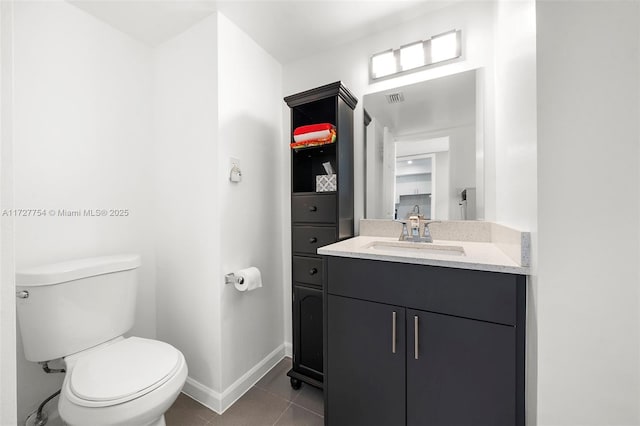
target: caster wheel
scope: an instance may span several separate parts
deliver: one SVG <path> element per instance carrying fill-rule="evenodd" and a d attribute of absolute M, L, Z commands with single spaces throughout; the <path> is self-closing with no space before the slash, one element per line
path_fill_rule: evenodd
<path fill-rule="evenodd" d="M 294 378 L 290 378 L 290 382 L 291 386 L 294 390 L 298 390 L 301 388 L 301 384 L 302 384 L 300 380 Z"/>

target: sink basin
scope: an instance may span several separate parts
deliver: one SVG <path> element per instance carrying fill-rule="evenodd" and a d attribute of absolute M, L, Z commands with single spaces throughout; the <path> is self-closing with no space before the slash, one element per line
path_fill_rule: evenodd
<path fill-rule="evenodd" d="M 412 256 L 438 255 L 455 256 L 464 256 L 465 254 L 463 247 L 446 245 L 441 245 L 429 243 L 420 243 L 404 241 L 398 241 L 394 242 L 390 241 L 375 241 L 365 245 L 363 248 L 382 253 Z"/>

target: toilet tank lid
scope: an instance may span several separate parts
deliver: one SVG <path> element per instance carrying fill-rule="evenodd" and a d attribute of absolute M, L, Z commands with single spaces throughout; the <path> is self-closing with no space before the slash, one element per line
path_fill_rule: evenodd
<path fill-rule="evenodd" d="M 84 278 L 110 273 L 135 269 L 141 265 L 140 256 L 136 254 L 122 254 L 81 259 L 44 265 L 18 270 L 16 273 L 16 286 L 32 287 L 51 285 Z"/>

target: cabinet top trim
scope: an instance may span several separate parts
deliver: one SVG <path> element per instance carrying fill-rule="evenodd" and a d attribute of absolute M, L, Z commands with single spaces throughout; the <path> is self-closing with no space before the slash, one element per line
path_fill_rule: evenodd
<path fill-rule="evenodd" d="M 285 97 L 284 99 L 289 107 L 293 107 L 310 102 L 334 96 L 338 96 L 343 99 L 348 106 L 353 110 L 357 104 L 358 100 L 340 81 L 332 83 L 302 92 Z"/>

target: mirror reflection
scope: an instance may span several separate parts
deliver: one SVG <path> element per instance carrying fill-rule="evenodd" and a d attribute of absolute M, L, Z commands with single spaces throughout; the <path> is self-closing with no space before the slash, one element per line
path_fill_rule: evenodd
<path fill-rule="evenodd" d="M 365 217 L 371 219 L 406 219 L 410 214 L 419 213 L 427 219 L 452 220 L 471 220 L 483 217 L 476 199 L 476 193 L 482 193 L 482 146 L 477 142 L 476 71 L 465 72 L 371 94 L 364 95 L 365 121 L 365 168 L 366 180 Z"/>

